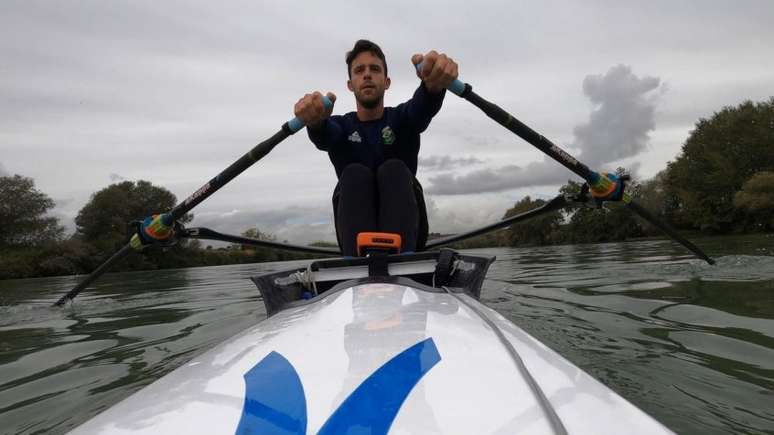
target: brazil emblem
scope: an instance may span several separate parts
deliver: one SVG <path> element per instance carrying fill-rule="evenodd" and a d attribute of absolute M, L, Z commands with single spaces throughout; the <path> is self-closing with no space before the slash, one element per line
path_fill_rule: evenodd
<path fill-rule="evenodd" d="M 382 129 L 382 133 L 383 143 L 386 145 L 391 145 L 395 142 L 396 138 L 395 134 L 392 129 L 388 126 Z"/>

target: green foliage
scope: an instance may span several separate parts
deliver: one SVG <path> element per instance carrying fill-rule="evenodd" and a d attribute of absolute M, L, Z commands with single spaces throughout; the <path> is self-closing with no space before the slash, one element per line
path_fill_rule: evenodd
<path fill-rule="evenodd" d="M 176 196 L 163 187 L 158 187 L 147 181 L 140 180 L 136 182 L 126 181 L 108 186 L 92 195 L 90 200 L 79 212 L 75 220 L 77 227 L 77 236 L 85 241 L 93 244 L 103 251 L 112 252 L 120 248 L 128 239 L 128 224 L 133 221 L 141 220 L 150 215 L 166 212 L 176 205 Z M 192 215 L 186 215 L 180 221 L 184 223 L 192 219 Z"/>
<path fill-rule="evenodd" d="M 734 198 L 734 206 L 744 214 L 746 226 L 750 229 L 761 231 L 770 231 L 774 230 L 774 172 L 768 171 L 763 171 L 754 175 L 743 184 L 741 190 L 737 192 Z"/>
<path fill-rule="evenodd" d="M 758 172 L 774 170 L 774 97 L 768 101 L 757 104 L 747 101 L 736 107 L 726 107 L 708 119 L 700 119 L 682 148 L 682 153 L 675 161 L 668 164 L 666 183 L 678 199 L 675 221 L 704 231 L 727 232 L 737 229 L 740 209 L 734 205 L 734 198 L 745 182 Z"/>
<path fill-rule="evenodd" d="M 242 237 L 258 240 L 276 242 L 277 240 L 276 236 L 268 233 L 262 233 L 259 229 L 254 227 L 244 231 L 241 234 Z M 252 250 L 256 249 L 255 247 L 248 245 L 235 245 L 235 248 L 246 250 Z"/>
<path fill-rule="evenodd" d="M 23 248 L 9 249 L 0 249 L 0 275 L 0 279 L 7 279 L 22 278 L 38 276 L 35 267 L 35 260 L 37 253 L 35 249 L 31 248 Z"/>
<path fill-rule="evenodd" d="M 559 229 L 563 219 L 562 213 L 559 211 L 550 212 L 510 226 L 504 235 L 504 240 L 508 246 L 540 245 L 549 244 L 557 240 Z M 539 199 L 533 200 L 530 196 L 526 196 L 511 208 L 507 210 L 503 218 L 504 219 L 535 209 L 544 205 L 546 201 Z"/>
<path fill-rule="evenodd" d="M 329 248 L 338 249 L 339 247 L 337 243 L 330 242 L 324 241 L 317 241 L 310 243 L 309 246 L 316 247 Z"/>
<path fill-rule="evenodd" d="M 233 244 L 224 250 L 239 254 L 230 254 L 233 261 L 238 263 L 259 262 L 282 261 L 289 260 L 319 258 L 321 254 L 308 254 L 274 248 L 237 244 Z M 263 232 L 256 228 L 251 228 L 240 233 L 242 237 L 278 243 L 277 237 L 272 234 Z"/>
<path fill-rule="evenodd" d="M 76 239 L 70 239 L 57 243 L 48 245 L 42 251 L 38 252 L 35 260 L 36 270 L 36 274 L 40 276 L 50 276 L 76 274 L 85 273 L 94 269 L 102 262 L 102 258 L 93 245 Z"/>
<path fill-rule="evenodd" d="M 561 227 L 561 233 L 558 239 L 563 243 L 589 243 L 619 241 L 643 235 L 643 230 L 639 221 L 632 212 L 621 204 L 608 202 L 602 207 L 598 208 L 585 206 L 576 208 L 568 213 L 568 222 Z M 572 181 L 571 180 L 559 190 L 564 194 L 579 194 L 583 184 Z M 628 190 L 635 197 L 639 195 L 639 185 L 635 182 L 629 182 Z M 619 176 L 624 175 L 624 171 L 621 167 L 616 172 Z"/>
<path fill-rule="evenodd" d="M 44 216 L 55 206 L 54 201 L 45 194 L 35 189 L 33 179 L 17 175 L 5 177 L 0 177 L 0 247 L 24 247 L 37 246 L 61 239 L 64 230 L 59 224 L 57 218 Z"/>
<path fill-rule="evenodd" d="M 17 177 L 0 177 L 0 216 L 6 224 L 0 230 L 14 229 L 14 239 L 0 233 L 14 244 L 0 243 L 0 279 L 77 274 L 90 273 L 128 240 L 127 223 L 153 214 L 167 211 L 175 206 L 176 198 L 172 193 L 147 181 L 125 182 L 111 185 L 93 194 L 90 201 L 80 211 L 76 219 L 77 233 L 68 240 L 60 240 L 62 231 L 53 218 L 40 217 L 34 220 L 35 213 L 40 215 L 52 207 L 54 203 L 47 196 L 35 190 L 31 178 Z M 318 254 L 304 254 L 274 249 L 236 246 L 214 249 L 210 246 L 203 250 L 200 241 L 182 239 L 174 246 L 165 248 L 154 246 L 143 250 L 141 255 L 132 255 L 114 267 L 112 271 L 158 269 L 318 258 Z M 244 236 L 263 240 L 276 241 L 276 237 L 253 228 L 244 232 Z M 19 229 L 32 228 L 34 233 L 20 238 Z M 189 222 L 193 216 L 187 215 L 180 221 Z M 18 209 L 28 210 L 26 214 L 13 213 Z"/>
<path fill-rule="evenodd" d="M 103 261 L 93 246 L 79 240 L 71 239 L 46 244 L 41 246 L 0 250 L 0 262 L 3 266 L 0 270 L 0 279 L 23 278 L 29 277 L 66 275 L 87 273 L 94 269 Z"/>
<path fill-rule="evenodd" d="M 448 246 L 453 249 L 470 249 L 483 248 L 497 246 L 507 246 L 507 233 L 505 230 L 502 230 L 484 234 L 454 243 Z"/>
<path fill-rule="evenodd" d="M 679 200 L 666 183 L 667 171 L 663 169 L 652 178 L 639 184 L 636 194 L 634 198 L 638 204 L 649 211 L 656 217 L 662 221 L 675 223 L 679 216 L 678 211 Z M 647 224 L 642 227 L 646 235 L 661 235 L 661 230 Z M 687 226 L 684 222 L 681 226 L 686 227 Z"/>

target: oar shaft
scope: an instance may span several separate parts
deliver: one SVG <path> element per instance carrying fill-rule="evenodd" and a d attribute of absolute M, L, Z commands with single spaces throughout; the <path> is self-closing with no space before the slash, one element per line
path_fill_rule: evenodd
<path fill-rule="evenodd" d="M 466 92 L 463 93 L 462 97 L 469 101 L 498 123 L 542 151 L 561 164 L 585 180 L 592 181 L 596 173 L 555 144 L 526 125 L 498 106 L 484 99 L 475 93 L 467 86 Z"/>
<path fill-rule="evenodd" d="M 176 221 L 196 206 L 266 155 L 278 144 L 292 134 L 286 122 L 282 129 L 266 140 L 260 143 L 216 176 L 206 183 L 182 202 L 173 208 L 170 212 L 173 221 Z"/>
<path fill-rule="evenodd" d="M 112 255 L 112 256 L 66 294 L 59 299 L 54 305 L 62 307 L 68 300 L 72 300 L 74 298 L 84 289 L 113 266 L 125 257 L 130 254 L 133 250 L 129 244 L 128 244 Z"/>
<path fill-rule="evenodd" d="M 570 205 L 564 195 L 558 195 L 558 196 L 539 207 L 504 219 L 498 222 L 488 225 L 463 233 L 429 241 L 425 244 L 425 250 L 433 249 L 442 246 L 471 238 L 527 220 L 542 214 L 558 210 Z"/>
<path fill-rule="evenodd" d="M 278 144 L 291 135 L 301 130 L 304 126 L 303 122 L 295 116 L 294 118 L 284 124 L 281 129 L 271 137 L 260 143 L 196 191 L 185 200 L 173 208 L 169 213 L 172 217 L 172 221 L 176 221 L 196 206 L 266 155 Z M 329 109 L 333 106 L 333 102 L 326 96 L 322 97 L 324 108 Z"/>
<path fill-rule="evenodd" d="M 467 100 L 480 109 L 489 117 L 498 123 L 548 155 L 585 180 L 591 182 L 596 182 L 599 175 L 565 151 L 495 104 L 488 101 L 472 91 L 472 86 L 456 78 L 447 89 L 453 93 Z M 421 71 L 422 62 L 415 65 L 416 71 Z"/>
<path fill-rule="evenodd" d="M 208 228 L 199 227 L 197 228 L 188 228 L 184 230 L 180 237 L 205 240 L 215 240 L 246 245 L 263 247 L 308 253 L 330 255 L 342 255 L 338 249 L 331 249 L 319 247 L 295 245 L 292 244 L 253 239 L 244 237 L 226 234 L 215 231 Z"/>
<path fill-rule="evenodd" d="M 665 223 L 661 221 L 654 216 L 646 209 L 631 200 L 625 205 L 641 217 L 667 234 L 692 252 L 698 257 L 704 260 L 713 266 L 716 262 L 708 256 L 691 242 L 677 233 L 677 232 Z"/>

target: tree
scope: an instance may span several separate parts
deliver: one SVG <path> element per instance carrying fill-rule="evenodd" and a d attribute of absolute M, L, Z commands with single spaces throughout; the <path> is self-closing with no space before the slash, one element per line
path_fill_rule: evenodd
<path fill-rule="evenodd" d="M 54 201 L 45 194 L 35 189 L 33 179 L 17 175 L 0 177 L 0 246 L 17 247 L 39 246 L 43 244 L 61 239 L 64 229 L 59 224 L 57 218 L 45 215 L 55 206 Z"/>
<path fill-rule="evenodd" d="M 309 246 L 315 247 L 328 248 L 339 249 L 339 247 L 337 243 L 319 240 L 320 241 L 315 241 L 309 244 Z"/>
<path fill-rule="evenodd" d="M 230 247 L 235 250 L 239 250 L 253 262 L 278 261 L 292 258 L 293 256 L 284 251 L 266 247 L 235 244 Z M 277 237 L 269 233 L 262 232 L 257 228 L 253 227 L 246 230 L 241 233 L 241 237 L 273 242 L 277 242 Z M 282 242 L 287 244 L 287 241 Z"/>
<path fill-rule="evenodd" d="M 754 175 L 743 184 L 741 190 L 737 192 L 734 198 L 734 206 L 745 214 L 745 218 L 746 226 L 750 229 L 762 231 L 769 231 L 774 230 L 774 172 L 768 171 L 763 171 Z"/>
<path fill-rule="evenodd" d="M 554 211 L 510 226 L 506 233 L 506 242 L 509 246 L 540 245 L 548 244 L 552 242 L 556 239 L 558 229 L 562 221 L 562 215 L 560 211 Z M 511 208 L 507 210 L 503 218 L 508 218 L 534 209 L 544 205 L 546 201 L 539 199 L 533 200 L 530 196 L 526 196 L 518 202 Z"/>
<path fill-rule="evenodd" d="M 244 231 L 241 234 L 242 237 L 254 239 L 259 240 L 275 242 L 277 241 L 276 236 L 268 233 L 262 233 L 259 229 L 254 227 Z M 255 250 L 256 248 L 252 246 L 246 245 L 237 245 L 234 247 L 243 250 Z"/>
<path fill-rule="evenodd" d="M 569 222 L 561 227 L 561 242 L 572 243 L 607 242 L 624 240 L 631 237 L 637 237 L 643 235 L 643 230 L 640 223 L 633 213 L 621 204 L 608 202 L 601 208 L 587 207 L 580 207 L 569 212 Z M 581 189 L 581 183 L 569 181 L 559 190 L 564 194 L 578 194 Z M 631 180 L 628 184 L 627 190 L 635 197 L 639 195 L 639 185 Z M 622 168 L 618 168 L 616 174 L 621 177 L 626 171 Z"/>
<path fill-rule="evenodd" d="M 677 210 L 678 218 L 701 230 L 717 232 L 729 232 L 737 227 L 740 209 L 734 206 L 734 197 L 745 182 L 758 172 L 774 170 L 774 97 L 768 101 L 756 104 L 748 101 L 736 107 L 726 107 L 708 119 L 700 119 L 683 146 L 681 154 L 675 161 L 668 164 L 667 173 L 667 184 L 678 199 Z"/>
<path fill-rule="evenodd" d="M 93 244 L 103 251 L 115 251 L 128 240 L 129 231 L 128 224 L 133 221 L 141 220 L 153 214 L 163 213 L 176 205 L 176 196 L 164 188 L 156 186 L 147 181 L 141 180 L 136 182 L 126 181 L 111 185 L 93 194 L 90 200 L 79 212 L 75 220 L 77 228 L 77 236 Z M 186 215 L 180 221 L 184 223 L 192 219 L 193 215 Z"/>

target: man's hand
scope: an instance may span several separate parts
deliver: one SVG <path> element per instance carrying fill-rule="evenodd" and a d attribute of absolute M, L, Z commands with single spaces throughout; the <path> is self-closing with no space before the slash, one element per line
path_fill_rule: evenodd
<path fill-rule="evenodd" d="M 438 54 L 434 49 L 424 55 L 418 54 L 413 55 L 411 61 L 415 66 L 422 62 L 421 71 L 417 70 L 417 76 L 422 79 L 427 89 L 432 93 L 437 93 L 449 87 L 454 80 L 458 78 L 458 64 L 445 54 Z"/>
<path fill-rule="evenodd" d="M 313 128 L 320 125 L 323 121 L 331 115 L 333 109 L 333 105 L 328 109 L 324 108 L 322 94 L 316 91 L 310 94 L 307 94 L 298 101 L 294 107 L 294 114 L 305 126 Z M 335 105 L 336 95 L 328 91 L 327 96 Z"/>

